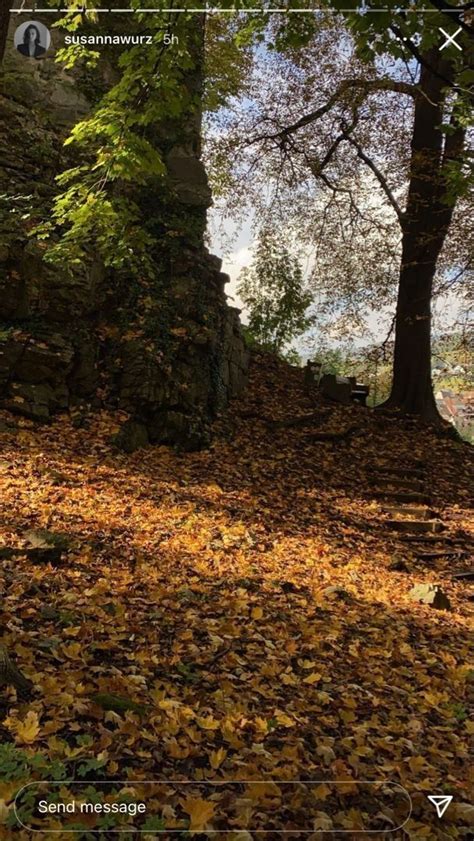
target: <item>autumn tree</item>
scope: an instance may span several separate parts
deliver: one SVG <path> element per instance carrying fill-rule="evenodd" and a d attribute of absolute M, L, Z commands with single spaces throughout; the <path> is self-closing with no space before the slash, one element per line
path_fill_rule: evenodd
<path fill-rule="evenodd" d="M 246 105 L 240 142 L 239 181 L 263 165 L 266 180 L 274 186 L 270 213 L 276 213 L 286 187 L 285 212 L 293 205 L 307 223 L 308 191 L 318 208 L 321 224 L 329 232 L 334 224 L 341 240 L 352 240 L 350 231 L 359 230 L 359 237 L 349 242 L 350 261 L 363 264 L 365 247 L 378 229 L 377 243 L 388 243 L 387 259 L 372 262 L 373 275 L 388 275 L 384 280 L 392 283 L 398 261 L 398 283 L 392 389 L 387 406 L 437 421 L 438 417 L 431 380 L 431 301 L 435 276 L 444 259 L 444 280 L 451 281 L 461 262 L 461 275 L 467 276 L 472 253 L 465 225 L 472 202 L 472 168 L 469 155 L 469 130 L 472 112 L 473 38 L 468 16 L 444 2 L 432 3 L 429 16 L 384 11 L 380 3 L 377 14 L 347 14 L 334 23 L 334 18 L 317 20 L 312 31 L 305 21 L 299 32 L 280 21 L 266 32 L 267 44 L 282 57 L 281 80 L 273 99 L 267 94 L 271 85 L 268 72 L 255 82 L 257 108 Z M 358 293 L 366 302 L 370 290 L 379 288 L 366 270 Z M 447 45 L 439 27 L 451 32 L 460 27 L 459 46 Z M 459 231 L 448 254 L 443 252 L 455 218 Z M 328 36 L 336 30 L 340 41 L 334 38 L 325 54 L 326 66 L 320 59 Z M 374 214 L 375 190 L 383 200 L 382 214 Z M 320 195 L 329 196 L 321 214 Z M 312 178 L 318 186 L 311 192 L 307 182 Z"/>
<path fill-rule="evenodd" d="M 253 146 L 258 163 L 270 158 L 269 183 L 286 184 L 302 198 L 311 179 L 330 193 L 330 204 L 337 207 L 342 195 L 359 228 L 359 240 L 369 241 L 374 231 L 373 218 L 353 197 L 363 186 L 362 169 L 378 188 L 398 229 L 399 237 L 383 215 L 378 220 L 379 231 L 389 230 L 390 264 L 385 280 L 390 281 L 398 258 L 398 299 L 396 312 L 393 381 L 388 406 L 436 420 L 430 365 L 431 301 L 434 278 L 460 205 L 468 206 L 472 174 L 468 150 L 468 132 L 472 109 L 473 37 L 466 6 L 454 7 L 443 0 L 431 0 L 429 16 L 387 10 L 379 0 L 371 4 L 378 14 L 345 13 L 337 23 L 345 39 L 332 60 L 341 66 L 331 75 L 329 89 L 308 73 L 303 54 L 319 48 L 320 36 L 331 27 L 317 15 L 244 15 L 244 25 L 225 28 L 216 41 L 219 49 L 232 42 L 242 48 L 265 40 L 272 51 L 292 61 L 297 73 L 290 81 L 291 106 L 285 115 L 270 102 L 267 112 L 256 114 L 248 107 L 249 91 L 245 90 L 245 107 L 255 121 L 250 135 L 246 123 L 243 144 Z M 63 174 L 59 182 L 64 191 L 56 200 L 51 227 L 41 234 L 62 234 L 48 254 L 62 262 L 84 258 L 84 248 L 96 248 L 106 263 L 146 272 L 150 240 L 148 226 L 141 224 L 133 185 L 160 192 L 164 170 L 159 148 L 153 141 L 154 128 L 176 118 L 192 103 L 199 114 L 203 93 L 200 58 L 205 36 L 204 16 L 168 12 L 145 17 L 153 41 L 151 50 L 125 49 L 120 57 L 118 83 L 98 102 L 93 114 L 75 127 L 71 137 L 80 163 Z M 239 74 L 226 72 L 237 53 L 231 48 L 224 62 L 207 61 L 208 69 L 214 66 L 216 85 L 209 87 L 211 107 L 227 105 L 237 90 Z M 393 105 L 397 115 L 403 99 L 404 128 L 399 137 L 409 136 L 408 153 L 393 148 L 388 116 Z M 375 151 L 370 123 L 385 97 L 385 130 L 382 144 Z M 445 50 L 439 27 L 453 33 L 458 26 L 461 50 L 449 43 Z M 163 31 L 175 31 L 180 37 L 178 50 L 163 49 Z M 61 56 L 67 65 L 93 58 L 70 49 Z M 200 65 L 194 90 L 182 83 L 194 64 Z M 363 301 L 376 288 L 366 271 L 367 287 L 358 289 Z M 346 61 L 347 39 L 351 41 L 356 70 Z M 80 16 L 72 12 L 65 25 L 75 27 Z M 331 230 L 325 211 L 320 221 L 322 230 Z M 134 27 L 145 25 L 144 17 L 138 9 Z M 265 91 L 272 82 L 268 76 L 259 80 Z M 242 190 L 249 183 L 240 176 Z M 300 98 L 302 76 L 305 94 Z M 354 263 L 363 258 L 361 248 Z M 450 271 L 459 268 L 451 261 Z M 288 9 L 298 5 L 289 0 Z"/>

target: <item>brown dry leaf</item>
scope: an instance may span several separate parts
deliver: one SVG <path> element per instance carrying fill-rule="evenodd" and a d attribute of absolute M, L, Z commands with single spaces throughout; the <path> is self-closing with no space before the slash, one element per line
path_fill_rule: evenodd
<path fill-rule="evenodd" d="M 215 813 L 216 804 L 205 800 L 201 798 L 187 798 L 183 805 L 182 803 L 184 811 L 190 816 L 190 823 L 189 830 L 198 832 L 204 830 Z"/>
<path fill-rule="evenodd" d="M 440 538 L 467 552 L 474 533 L 471 505 L 474 461 L 468 448 L 356 406 L 317 406 L 304 390 L 302 371 L 265 356 L 253 363 L 247 395 L 217 421 L 213 447 L 196 453 L 177 453 L 166 445 L 118 455 L 108 438 L 128 417 L 112 410 L 91 415 L 86 426 L 76 428 L 68 415 L 57 416 L 48 427 L 20 421 L 27 435 L 3 436 L 0 470 L 2 509 L 1 548 L 23 546 L 21 535 L 33 528 L 68 534 L 75 549 L 55 567 L 22 555 L 2 558 L 0 614 L 2 641 L 18 668 L 36 684 L 30 708 L 15 688 L 5 688 L 10 711 L 3 724 L 16 739 L 7 749 L 73 766 L 104 760 L 103 773 L 118 779 L 153 779 L 159 766 L 167 780 L 249 779 L 253 781 L 278 779 L 351 780 L 345 787 L 318 783 L 321 828 L 330 833 L 336 814 L 346 815 L 362 779 L 391 779 L 424 802 L 442 778 L 458 801 L 468 801 L 472 724 L 468 718 L 472 678 L 472 605 L 466 584 L 451 581 L 453 569 L 467 566 L 461 556 L 415 558 L 414 545 L 386 532 L 380 502 L 373 496 L 378 465 L 410 466 L 416 458 L 424 462 L 435 506 L 446 527 Z M 313 414 L 324 409 L 323 430 L 338 431 L 356 423 L 364 433 L 358 439 L 332 443 L 311 441 L 312 425 L 279 428 L 274 422 Z M 455 838 L 466 819 L 451 806 L 438 827 L 425 814 L 405 829 L 408 838 L 438 841 L 441 830 Z M 412 586 L 436 580 L 452 601 L 449 612 L 414 603 L 407 597 Z M 264 829 L 268 805 L 274 799 L 274 820 L 285 820 L 277 794 L 269 790 L 253 815 L 251 798 L 243 796 L 235 813 Z M 194 825 L 206 827 L 216 814 L 208 789 L 199 789 Z M 182 829 L 181 790 L 159 801 Z M 115 699 L 113 709 L 105 710 L 90 700 L 105 693 Z"/>

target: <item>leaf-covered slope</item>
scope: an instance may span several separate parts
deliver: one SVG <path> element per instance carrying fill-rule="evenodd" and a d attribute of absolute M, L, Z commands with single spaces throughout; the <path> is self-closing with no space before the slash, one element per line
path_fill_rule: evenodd
<path fill-rule="evenodd" d="M 25 549 L 2 560 L 1 642 L 36 688 L 30 700 L 17 699 L 13 688 L 4 688 L 2 735 L 13 744 L 2 747 L 0 792 L 7 804 L 23 780 L 67 777 L 126 779 L 388 779 L 407 787 L 415 808 L 406 830 L 409 838 L 468 838 L 468 758 L 472 726 L 467 719 L 473 672 L 469 662 L 473 612 L 468 583 L 450 579 L 455 570 L 466 569 L 472 535 L 472 448 L 433 435 L 427 427 L 411 426 L 357 407 L 339 407 L 304 393 L 302 372 L 266 357 L 254 361 L 248 395 L 220 420 L 214 445 L 206 452 L 179 455 L 165 447 L 144 449 L 129 456 L 116 453 L 107 441 L 121 418 L 105 414 L 92 416 L 76 429 L 67 416 L 40 430 L 24 420 L 16 431 L 5 414 L 0 469 L 3 502 L 2 545 Z M 375 499 L 373 478 L 383 464 L 425 472 L 431 503 L 445 530 L 424 543 L 402 541 Z M 68 550 L 51 566 L 27 553 L 33 528 L 69 536 Z M 182 827 L 219 826 L 219 803 L 191 793 Z M 409 590 L 421 582 L 439 584 L 452 605 L 448 611 L 413 601 Z M 439 828 L 426 794 L 453 793 L 454 802 Z M 323 829 L 344 804 L 323 788 L 318 794 Z M 324 433 L 345 431 L 353 425 L 355 434 L 331 441 Z M 37 771 L 19 761 L 19 751 L 36 758 Z M 351 818 L 353 828 L 365 809 L 362 801 Z M 424 545 L 436 555 L 427 561 L 418 556 Z M 178 800 L 169 804 L 181 820 Z"/>

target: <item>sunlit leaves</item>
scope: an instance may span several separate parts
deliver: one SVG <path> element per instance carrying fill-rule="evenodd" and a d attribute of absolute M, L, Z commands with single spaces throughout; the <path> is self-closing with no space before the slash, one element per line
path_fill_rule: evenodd
<path fill-rule="evenodd" d="M 6 722 L 15 735 L 15 739 L 21 744 L 31 744 L 37 740 L 40 730 L 39 718 L 37 712 L 30 710 L 24 719 L 16 719 L 8 718 Z"/>
<path fill-rule="evenodd" d="M 147 16 L 147 26 L 152 42 L 146 50 L 137 45 L 121 52 L 118 62 L 121 71 L 118 81 L 102 98 L 91 113 L 73 127 L 65 146 L 73 146 L 84 162 L 61 173 L 58 178 L 58 185 L 66 189 L 56 198 L 52 220 L 38 229 L 39 236 L 52 242 L 46 259 L 55 262 L 80 263 L 85 257 L 88 249 L 95 248 L 105 264 L 143 272 L 146 268 L 150 239 L 140 228 L 141 217 L 132 195 L 126 196 L 127 185 L 163 191 L 166 169 L 155 136 L 159 125 L 193 111 L 199 104 L 186 82 L 186 74 L 194 70 L 196 58 L 193 52 L 196 35 L 189 15 L 179 15 L 173 25 L 177 40 L 177 45 L 167 49 L 163 41 L 163 33 L 169 24 L 166 14 Z M 95 56 L 72 45 L 60 52 L 60 59 L 69 69 L 79 61 L 90 65 Z M 74 29 L 78 23 L 68 17 L 66 23 Z"/>
<path fill-rule="evenodd" d="M 4 690 L 9 713 L 2 723 L 14 741 L 0 745 L 0 775 L 7 781 L 58 780 L 79 779 L 155 779 L 157 765 L 165 782 L 184 777 L 197 789 L 156 803 L 150 825 L 156 829 L 212 830 L 221 805 L 201 783 L 248 778 L 239 815 L 262 827 L 262 804 L 281 797 L 280 779 L 317 779 L 314 825 L 327 830 L 360 779 L 391 779 L 407 787 L 418 807 L 443 779 L 460 804 L 459 818 L 449 815 L 442 825 L 451 832 L 468 819 L 468 775 L 472 726 L 467 715 L 472 684 L 470 606 L 465 585 L 452 583 L 453 558 L 414 563 L 410 573 L 388 570 L 398 542 L 381 534 L 378 507 L 367 497 L 375 463 L 426 460 L 438 508 L 460 515 L 447 523 L 447 534 L 457 540 L 473 528 L 469 508 L 472 484 L 470 449 L 393 422 L 388 440 L 386 422 L 357 406 L 315 406 L 303 389 L 301 373 L 266 355 L 253 360 L 250 390 L 225 419 L 226 437 L 217 436 L 211 450 L 183 455 L 165 447 L 152 447 L 129 456 L 115 453 L 109 438 L 123 416 L 105 411 L 88 417 L 87 427 L 75 428 L 67 415 L 42 428 L 21 420 L 28 437 L 0 432 L 4 546 L 20 541 L 24 528 L 52 528 L 70 533 L 75 546 L 60 567 L 38 564 L 23 556 L 2 562 L 3 597 L 0 604 L 4 643 L 36 687 L 29 703 Z M 409 602 L 408 592 L 413 583 L 435 576 L 449 591 L 454 610 L 446 614 Z M 342 444 L 309 442 L 316 408 L 326 429 L 340 429 L 349 417 L 362 426 L 364 438 Z M 428 812 L 409 826 L 412 838 L 434 838 Z M 309 426 L 277 427 L 273 421 L 310 416 Z M 328 585 L 339 585 L 352 596 L 347 601 L 325 595 Z M 350 781 L 335 802 L 330 780 Z M 342 816 L 354 826 L 361 822 L 360 810 Z M 7 809 L 14 789 L 0 788 Z M 67 477 L 67 485 L 57 484 L 52 473 Z M 226 436 L 229 421 L 235 430 L 234 438 Z"/>

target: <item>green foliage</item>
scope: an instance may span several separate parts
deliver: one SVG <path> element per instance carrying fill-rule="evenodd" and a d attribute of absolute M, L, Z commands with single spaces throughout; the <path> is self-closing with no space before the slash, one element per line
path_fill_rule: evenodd
<path fill-rule="evenodd" d="M 435 367 L 433 375 L 436 390 L 451 390 L 458 393 L 472 390 L 474 386 L 474 347 L 472 331 L 466 333 L 456 332 L 434 339 L 433 346 L 433 360 Z"/>
<path fill-rule="evenodd" d="M 103 777 L 104 773 L 103 769 L 107 761 L 103 759 L 98 759 L 94 757 L 91 757 L 78 764 L 76 771 L 76 775 L 80 778 L 86 778 L 92 770 L 95 776 Z"/>
<path fill-rule="evenodd" d="M 37 228 L 37 235 L 49 242 L 46 259 L 62 264 L 81 263 L 93 252 L 107 265 L 143 276 L 151 276 L 155 268 L 150 254 L 157 237 L 144 218 L 139 196 L 147 192 L 161 198 L 166 195 L 166 169 L 161 146 L 166 147 L 166 130 L 171 123 L 199 106 L 200 86 L 186 84 L 196 65 L 196 43 L 191 34 L 199 31 L 195 15 L 140 14 L 138 0 L 132 0 L 137 12 L 131 25 L 151 36 L 153 44 L 123 49 L 113 73 L 120 73 L 117 83 L 100 98 L 91 114 L 75 126 L 66 143 L 74 149 L 76 162 L 57 179 L 60 190 L 50 219 Z M 282 15 L 271 17 L 264 13 L 235 16 L 208 16 L 206 38 L 204 105 L 210 112 L 225 107 L 231 98 L 244 92 L 253 48 L 264 40 L 269 49 L 290 53 L 311 42 L 322 23 L 319 15 Z M 424 16 L 423 30 L 420 37 L 418 15 L 384 12 L 385 1 L 374 0 L 371 6 L 380 9 L 377 14 L 360 15 L 358 2 L 328 0 L 327 5 L 354 8 L 354 12 L 344 12 L 344 20 L 354 38 L 359 58 L 371 65 L 378 55 L 406 59 L 406 50 L 395 31 L 416 41 L 419 35 L 419 50 L 425 50 L 439 39 L 439 24 L 451 29 L 445 15 L 436 12 Z M 85 72 L 100 66 L 103 59 L 98 52 L 78 45 L 72 45 L 58 52 L 58 58 L 68 69 L 81 68 Z M 471 177 L 467 172 L 468 162 L 450 162 L 445 172 L 447 202 L 454 204 L 459 196 L 466 194 Z M 470 121 L 469 89 L 473 72 L 462 65 L 463 56 L 454 55 L 457 64 L 459 100 L 457 105 L 459 122 Z M 83 15 L 78 4 L 71 3 L 71 12 L 58 25 L 70 32 L 93 25 L 96 32 L 103 21 L 92 14 Z M 217 193 L 224 192 L 230 181 L 223 172 L 214 179 Z M 176 35 L 179 41 L 170 48 L 164 42 L 165 33 Z M 300 2 L 289 0 L 288 8 L 301 6 Z M 224 10 L 232 5 L 230 1 L 221 3 Z M 249 0 L 241 8 L 254 7 Z"/>
<path fill-rule="evenodd" d="M 245 89 L 246 79 L 251 67 L 252 59 L 250 48 L 239 42 L 239 37 L 246 25 L 246 20 L 240 17 L 235 18 L 222 15 L 211 16 L 207 18 L 205 37 L 205 72 L 203 102 L 204 110 L 212 112 L 227 105 L 230 98 L 241 94 Z"/>
<path fill-rule="evenodd" d="M 51 759 L 43 754 L 37 753 L 29 753 L 9 743 L 0 743 L 0 779 L 6 782 L 18 783 L 18 791 L 24 785 L 35 780 L 52 780 L 57 781 L 66 779 L 67 773 L 65 765 L 57 759 Z M 36 795 L 34 789 L 30 787 L 23 791 L 21 798 L 22 817 L 27 818 L 33 816 L 36 805 Z M 16 816 L 12 808 L 6 820 L 6 825 L 11 829 L 18 828 Z"/>
<path fill-rule="evenodd" d="M 142 189 L 159 195 L 166 193 L 165 180 L 166 170 L 157 136 L 164 125 L 199 106 L 197 95 L 188 84 L 188 77 L 195 67 L 196 27 L 191 28 L 191 15 L 177 15 L 172 27 L 166 14 L 146 15 L 146 26 L 153 42 L 146 47 L 136 46 L 122 51 L 118 60 L 120 76 L 116 84 L 101 98 L 92 112 L 75 126 L 65 144 L 73 147 L 79 163 L 63 172 L 56 180 L 62 191 L 55 200 L 51 219 L 37 228 L 36 234 L 50 243 L 46 258 L 52 262 L 81 263 L 91 251 L 100 256 L 105 265 L 150 274 L 154 268 L 148 254 L 154 239 L 147 230 L 136 196 Z M 93 54 L 71 45 L 60 52 L 60 60 L 69 68 L 81 62 L 87 68 L 94 60 Z M 70 31 L 79 25 L 82 15 L 66 16 L 62 26 Z M 170 49 L 163 36 L 171 30 L 178 40 Z M 136 15 L 135 24 L 143 29 L 145 16 Z"/>
<path fill-rule="evenodd" d="M 52 760 L 42 754 L 36 753 L 28 753 L 9 743 L 0 743 L 0 779 L 7 781 L 22 781 L 34 778 L 41 780 L 46 779 L 57 780 L 66 779 L 66 770 L 64 764 L 58 760 Z"/>
<path fill-rule="evenodd" d="M 458 723 L 462 724 L 469 717 L 467 711 L 465 707 L 462 703 L 458 702 L 453 702 L 446 705 L 446 709 L 450 714 Z"/>
<path fill-rule="evenodd" d="M 17 809 L 20 813 L 22 821 L 27 824 L 35 815 L 37 803 L 37 789 L 32 786 L 24 789 L 23 786 L 34 781 L 64 781 L 65 788 L 72 768 L 67 769 L 65 764 L 58 759 L 52 759 L 41 753 L 30 753 L 10 743 L 0 743 L 0 779 L 6 782 L 18 783 L 18 791 L 22 790 L 17 805 Z M 74 776 L 82 779 L 92 774 L 95 778 L 104 776 L 104 767 L 107 761 L 88 756 L 75 765 Z M 104 795 L 91 784 L 85 789 L 81 789 L 81 793 L 93 802 L 100 802 Z M 19 827 L 14 810 L 10 809 L 4 825 L 13 831 Z M 94 741 L 87 733 L 76 737 L 77 744 L 89 749 Z M 51 790 L 50 801 L 57 802 L 61 799 L 59 785 Z M 87 827 L 78 822 L 77 829 L 86 831 Z M 88 834 L 75 835 L 78 839 L 92 837 Z"/>
<path fill-rule="evenodd" d="M 158 832 L 162 832 L 166 829 L 166 825 L 163 819 L 158 816 L 149 816 L 142 825 L 142 831 L 146 830 L 150 832 L 154 831 Z"/>
<path fill-rule="evenodd" d="M 323 348 L 316 351 L 313 355 L 314 359 L 322 363 L 324 373 L 329 373 L 337 375 L 347 375 L 348 365 L 352 365 L 352 360 L 347 353 L 341 347 L 335 347 L 333 348 Z"/>
<path fill-rule="evenodd" d="M 249 321 L 246 330 L 246 336 L 250 344 L 257 344 L 265 350 L 283 355 L 287 344 L 307 330 L 313 319 L 306 314 L 313 296 L 305 288 L 301 268 L 284 243 L 282 236 L 267 228 L 261 231 L 252 265 L 242 271 L 238 288 L 238 293 L 249 314 Z"/>

